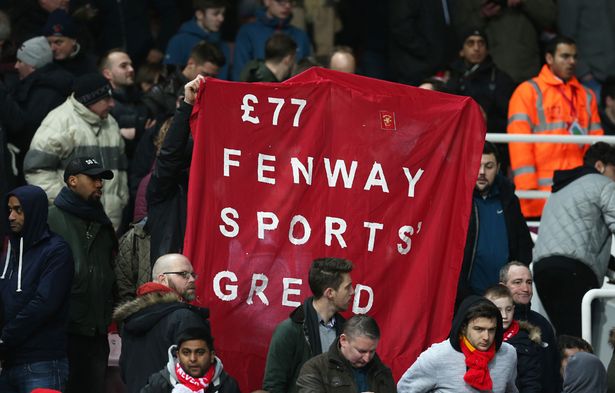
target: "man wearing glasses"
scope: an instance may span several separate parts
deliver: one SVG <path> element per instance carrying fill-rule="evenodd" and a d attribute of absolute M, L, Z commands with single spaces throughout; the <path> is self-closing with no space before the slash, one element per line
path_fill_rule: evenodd
<path fill-rule="evenodd" d="M 137 393 L 147 384 L 149 376 L 155 373 L 165 366 L 168 360 L 167 349 L 177 342 L 178 334 L 188 328 L 197 327 L 209 329 L 209 310 L 188 304 L 195 299 L 195 281 L 197 277 L 189 260 L 181 254 L 166 254 L 157 259 L 152 269 L 152 281 L 141 286 L 137 291 L 137 298 L 121 305 L 114 312 L 113 319 L 121 325 L 122 351 L 120 358 L 120 366 L 127 393 Z"/>

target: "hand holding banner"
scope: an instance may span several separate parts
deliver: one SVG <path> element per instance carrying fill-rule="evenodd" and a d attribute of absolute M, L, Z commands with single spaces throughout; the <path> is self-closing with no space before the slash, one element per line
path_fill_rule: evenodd
<path fill-rule="evenodd" d="M 250 84 L 208 80 L 205 94 L 200 96 L 194 108 L 192 129 L 195 141 L 190 178 L 188 218 L 185 249 L 200 276 L 197 283 L 202 305 L 209 307 L 216 348 L 230 374 L 236 376 L 244 389 L 252 390 L 260 387 L 267 348 L 274 327 L 311 294 L 306 279 L 311 260 L 325 256 L 346 258 L 354 262 L 353 280 L 357 287 L 352 312 L 372 314 L 383 331 L 378 353 L 398 378 L 424 348 L 448 335 L 469 216 L 472 190 L 475 184 L 484 138 L 484 122 L 477 105 L 469 98 L 454 96 L 322 69 L 312 69 L 282 84 Z"/>

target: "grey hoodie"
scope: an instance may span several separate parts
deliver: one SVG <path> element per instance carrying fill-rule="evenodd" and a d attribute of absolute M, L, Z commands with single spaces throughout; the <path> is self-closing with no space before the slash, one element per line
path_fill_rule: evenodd
<path fill-rule="evenodd" d="M 422 353 L 407 371 L 403 375 L 397 385 L 397 393 L 420 393 L 424 392 L 443 393 L 469 393 L 478 391 L 463 381 L 466 370 L 465 356 L 461 351 L 459 343 L 459 336 L 467 310 L 476 303 L 486 299 L 476 296 L 470 296 L 462 302 L 453 321 L 449 339 L 433 345 Z M 519 393 L 515 384 L 516 376 L 516 350 L 511 345 L 502 342 L 502 325 L 501 318 L 498 318 L 496 336 L 496 354 L 488 364 L 490 376 L 493 382 L 492 393 Z"/>
<path fill-rule="evenodd" d="M 607 393 L 607 381 L 606 370 L 598 357 L 592 354 L 585 352 L 579 352 L 571 356 L 564 373 L 563 393 Z"/>

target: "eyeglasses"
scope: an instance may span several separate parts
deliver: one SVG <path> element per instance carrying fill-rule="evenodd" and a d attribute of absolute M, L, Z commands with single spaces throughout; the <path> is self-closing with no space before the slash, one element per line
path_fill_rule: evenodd
<path fill-rule="evenodd" d="M 187 280 L 191 277 L 195 279 L 196 280 L 198 276 L 196 273 L 192 272 L 184 271 L 180 271 L 182 272 L 165 272 L 161 274 L 173 274 L 181 276 L 183 279 Z"/>

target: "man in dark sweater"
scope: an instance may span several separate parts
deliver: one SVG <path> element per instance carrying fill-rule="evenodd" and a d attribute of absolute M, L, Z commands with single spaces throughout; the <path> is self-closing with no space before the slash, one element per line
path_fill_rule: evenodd
<path fill-rule="evenodd" d="M 532 242 L 526 222 L 521 213 L 519 200 L 514 193 L 514 187 L 510 181 L 499 174 L 500 162 L 498 151 L 494 144 L 486 142 L 484 147 L 474 193 L 470 221 L 457 293 L 456 306 L 470 294 L 480 295 L 489 287 L 498 283 L 500 268 L 508 262 L 514 260 L 530 264 L 532 257 Z"/>

